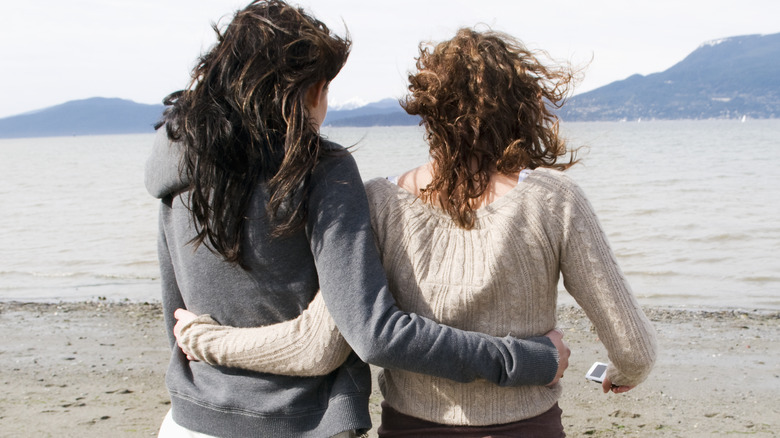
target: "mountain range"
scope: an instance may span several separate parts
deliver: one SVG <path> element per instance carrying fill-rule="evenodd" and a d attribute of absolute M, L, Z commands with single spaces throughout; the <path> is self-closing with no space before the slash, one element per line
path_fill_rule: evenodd
<path fill-rule="evenodd" d="M 597 121 L 650 119 L 780 118 L 780 33 L 768 35 L 751 35 L 732 37 L 704 43 L 680 62 L 665 71 L 644 76 L 638 74 L 571 98 L 558 113 L 563 121 Z M 163 110 L 163 105 L 147 105 L 121 99 L 98 97 L 74 101 L 36 111 L 0 119 L 0 138 L 139 133 L 151 133 Z M 385 99 L 354 109 L 329 111 L 324 124 L 332 126 L 375 126 L 418 125 L 420 118 L 405 113 L 395 99 Z"/>
<path fill-rule="evenodd" d="M 652 119 L 699 119 L 722 118 L 780 118 L 780 33 L 768 35 L 751 35 L 728 38 L 705 43 L 681 61 L 665 71 L 644 76 L 635 75 L 583 94 L 576 95 L 568 101 L 559 114 L 562 119 L 572 121 Z"/>
<path fill-rule="evenodd" d="M 326 126 L 390 126 L 417 125 L 421 119 L 417 116 L 409 116 L 400 106 L 398 100 L 390 98 L 386 98 L 377 102 L 371 103 L 357 108 L 345 110 L 329 110 L 323 123 Z"/>
<path fill-rule="evenodd" d="M 123 99 L 94 97 L 88 99 L 71 101 L 44 109 L 0 119 L 0 138 L 40 137 L 59 136 L 114 134 L 152 133 L 154 124 L 160 119 L 164 105 L 146 105 Z"/>

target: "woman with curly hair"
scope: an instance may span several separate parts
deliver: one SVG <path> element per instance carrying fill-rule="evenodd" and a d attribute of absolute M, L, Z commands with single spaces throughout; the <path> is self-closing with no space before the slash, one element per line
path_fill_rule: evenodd
<path fill-rule="evenodd" d="M 373 224 L 392 291 L 401 308 L 458 328 L 491 334 L 508 333 L 521 337 L 532 336 L 556 325 L 557 284 L 562 274 L 565 287 L 589 316 L 607 350 L 611 361 L 603 388 L 617 393 L 629 390 L 647 377 L 656 357 L 655 333 L 627 284 L 593 210 L 582 191 L 564 172 L 578 161 L 559 134 L 559 122 L 552 109 L 563 105 L 573 75 L 568 67 L 545 66 L 536 54 L 507 34 L 460 29 L 452 39 L 431 47 L 422 46 L 415 73 L 409 76 L 409 95 L 403 105 L 408 113 L 421 116 L 433 161 L 398 177 L 397 183 L 378 179 L 367 184 Z M 484 381 L 465 383 L 398 370 L 384 370 L 381 383 L 384 397 L 380 437 L 442 436 L 482 436 L 564 437 L 558 401 L 561 385 L 503 388 Z M 569 153 L 568 162 L 559 159 Z"/>
<path fill-rule="evenodd" d="M 400 308 L 454 327 L 495 336 L 508 333 L 521 337 L 540 336 L 555 327 L 558 278 L 591 319 L 611 358 L 603 391 L 626 392 L 647 378 L 656 358 L 655 334 L 617 264 L 598 219 L 583 192 L 564 172 L 578 161 L 559 134 L 554 108 L 563 104 L 573 74 L 567 67 L 548 66 L 518 41 L 506 34 L 460 29 L 453 39 L 431 46 L 422 45 L 416 72 L 410 75 L 410 94 L 402 104 L 408 113 L 421 116 L 430 149 L 431 162 L 394 178 L 370 180 L 366 185 L 371 211 L 371 219 L 389 286 Z M 386 366 L 379 380 L 384 398 L 379 437 L 487 437 L 492 436 L 565 437 L 558 400 L 562 389 L 559 384 L 504 387 L 485 380 L 466 382 Z M 207 318 L 184 314 L 177 331 L 181 345 L 197 359 L 224 365 L 262 369 L 274 360 L 264 345 L 254 349 L 253 340 L 281 327 L 234 329 L 217 325 Z M 295 356 L 301 364 L 314 364 L 320 350 Z M 305 332 L 316 325 L 301 319 L 295 329 Z M 322 337 L 322 326 L 303 337 Z"/>
<path fill-rule="evenodd" d="M 371 228 L 366 192 L 353 158 L 341 147 L 323 139 L 318 131 L 327 110 L 327 88 L 347 60 L 350 44 L 307 13 L 278 0 L 255 1 L 237 13 L 218 37 L 217 44 L 200 58 L 188 89 L 170 95 L 152 156 L 147 163 L 146 184 L 150 192 L 161 199 L 158 242 L 164 315 L 172 353 L 166 377 L 172 407 L 160 430 L 160 436 L 291 437 L 351 436 L 370 427 L 368 404 L 371 381 L 368 363 L 464 382 L 485 381 L 504 386 L 549 384 L 556 381 L 566 364 L 567 351 L 555 332 L 520 340 L 503 334 L 492 336 L 455 329 L 398 309 L 389 291 Z M 299 371 L 271 374 L 189 361 L 172 336 L 175 308 L 210 315 L 216 321 L 238 327 L 254 327 L 294 320 L 311 303 L 333 316 L 319 327 L 329 336 L 319 342 L 335 354 L 315 359 L 322 372 Z M 303 343 L 298 340 L 280 350 L 291 364 L 290 351 Z M 274 335 L 268 341 L 283 342 Z"/>

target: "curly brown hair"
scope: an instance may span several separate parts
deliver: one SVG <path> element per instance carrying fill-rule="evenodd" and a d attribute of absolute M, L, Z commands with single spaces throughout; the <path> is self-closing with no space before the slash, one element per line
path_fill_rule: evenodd
<path fill-rule="evenodd" d="M 572 151 L 569 162 L 562 163 L 557 160 L 569 152 L 565 140 L 559 136 L 559 121 L 553 110 L 563 106 L 575 74 L 568 64 L 545 66 L 538 57 L 545 52 L 532 52 L 510 35 L 494 31 L 481 32 L 462 27 L 453 38 L 435 45 L 421 44 L 416 66 L 418 71 L 409 75 L 409 95 L 401 103 L 408 114 L 421 116 L 426 130 L 433 166 L 433 180 L 419 194 L 425 202 L 440 204 L 460 227 L 471 229 L 474 225 L 474 214 L 479 198 L 484 195 L 493 173 L 512 174 L 526 168 L 546 167 L 565 170 L 577 162 L 576 151 Z"/>
<path fill-rule="evenodd" d="M 187 90 L 172 93 L 164 100 L 168 107 L 163 117 L 169 138 L 185 144 L 183 170 L 191 182 L 189 205 L 197 233 L 193 241 L 196 246 L 207 241 L 208 247 L 231 262 L 241 263 L 241 239 L 250 200 L 257 182 L 267 182 L 270 195 L 269 214 L 275 222 L 274 235 L 285 235 L 302 228 L 305 220 L 310 176 L 322 155 L 327 152 L 317 131 L 311 124 L 305 109 L 305 92 L 321 80 L 331 82 L 344 65 L 350 52 L 350 39 L 333 35 L 325 24 L 298 8 L 279 0 L 257 0 L 237 12 L 224 31 L 214 26 L 217 37 L 217 44 L 201 57 L 192 74 L 191 82 Z"/>

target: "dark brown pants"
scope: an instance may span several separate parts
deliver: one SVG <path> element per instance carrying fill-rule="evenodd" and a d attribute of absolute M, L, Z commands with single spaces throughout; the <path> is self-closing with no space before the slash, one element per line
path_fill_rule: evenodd
<path fill-rule="evenodd" d="M 387 403 L 382 402 L 382 422 L 377 432 L 380 438 L 409 438 L 413 437 L 440 438 L 460 437 L 470 438 L 565 438 L 561 417 L 562 412 L 557 403 L 549 410 L 535 417 L 511 423 L 487 426 L 457 426 L 445 425 L 427 421 L 403 414 L 393 409 Z"/>

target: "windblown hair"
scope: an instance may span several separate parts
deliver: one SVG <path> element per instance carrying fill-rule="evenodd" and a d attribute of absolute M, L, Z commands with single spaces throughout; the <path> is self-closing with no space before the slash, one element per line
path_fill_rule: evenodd
<path fill-rule="evenodd" d="M 416 66 L 418 71 L 409 75 L 409 94 L 401 104 L 410 115 L 420 115 L 426 130 L 433 166 L 433 181 L 420 192 L 422 201 L 441 205 L 460 227 L 473 229 L 475 206 L 486 191 L 492 173 L 514 174 L 524 168 L 546 167 L 565 170 L 577 162 L 575 152 L 571 152 L 569 163 L 559 163 L 558 159 L 568 153 L 565 141 L 559 135 L 559 121 L 553 110 L 563 105 L 574 75 L 569 66 L 545 66 L 533 52 L 511 36 L 494 31 L 480 32 L 463 27 L 452 39 L 435 45 L 421 44 Z"/>
<path fill-rule="evenodd" d="M 253 2 L 236 14 L 223 32 L 214 24 L 218 43 L 200 58 L 187 89 L 173 93 L 165 99 L 167 107 L 160 125 L 165 124 L 169 138 L 184 143 L 185 149 L 182 170 L 190 182 L 190 210 L 198 233 L 192 242 L 197 246 L 207 241 L 207 246 L 231 262 L 241 263 L 241 240 L 250 199 L 257 183 L 267 181 L 269 193 L 269 216 L 273 219 L 275 236 L 286 235 L 302 228 L 305 222 L 310 176 L 325 150 L 318 132 L 311 124 L 305 110 L 305 97 L 307 89 L 323 79 L 328 84 L 338 73 L 346 62 L 350 48 L 349 36 L 343 38 L 333 35 L 326 25 L 301 10 L 278 0 Z"/>

